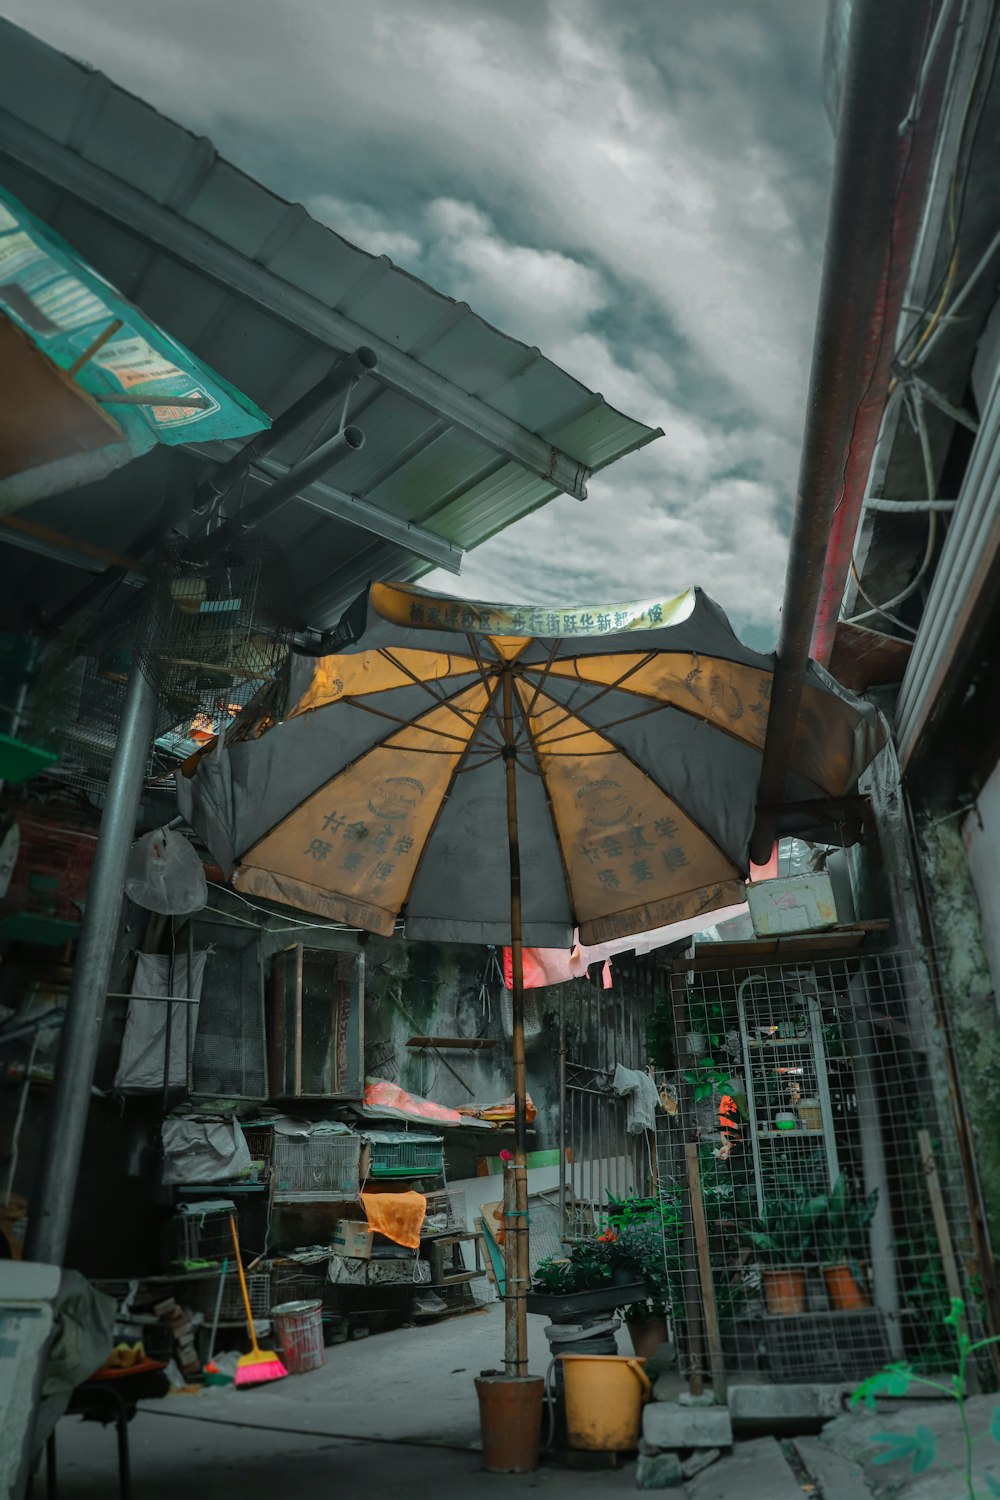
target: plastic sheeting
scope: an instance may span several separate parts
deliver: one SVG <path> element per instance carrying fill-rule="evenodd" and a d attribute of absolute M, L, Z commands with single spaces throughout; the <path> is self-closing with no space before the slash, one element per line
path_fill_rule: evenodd
<path fill-rule="evenodd" d="M 252 1157 L 242 1130 L 235 1116 L 215 1118 L 179 1117 L 165 1119 L 161 1128 L 164 1159 L 162 1179 L 165 1184 L 196 1184 L 228 1181 L 250 1172 Z"/>
<path fill-rule="evenodd" d="M 195 953 L 189 972 L 187 954 L 172 958 L 166 955 L 137 954 L 132 996 L 176 996 L 189 998 L 173 1005 L 170 1029 L 170 1058 L 168 1083 L 170 1087 L 187 1089 L 189 1061 L 194 1045 L 207 954 Z M 134 1095 L 163 1089 L 164 1082 L 168 1005 L 163 1000 L 134 998 L 130 1000 L 114 1089 Z"/>

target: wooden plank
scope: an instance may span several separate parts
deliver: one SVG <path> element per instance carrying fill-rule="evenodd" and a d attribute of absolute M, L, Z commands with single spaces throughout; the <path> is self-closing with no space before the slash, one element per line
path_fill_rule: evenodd
<path fill-rule="evenodd" d="M 704 1320 L 715 1399 L 719 1403 L 725 1403 L 726 1389 L 722 1347 L 701 1184 L 700 1168 L 697 1143 L 687 1143 L 685 1149 L 689 1191 L 704 1315 Z"/>
<path fill-rule="evenodd" d="M 432 1048 L 436 1049 L 445 1048 L 468 1050 L 488 1049 L 495 1047 L 497 1043 L 496 1039 L 452 1037 L 422 1036 L 412 1036 L 405 1045 L 411 1048 Z"/>
<path fill-rule="evenodd" d="M 675 973 L 742 969 L 770 963 L 839 957 L 861 951 L 870 933 L 884 931 L 888 926 L 887 922 L 856 924 L 848 930 L 833 930 L 826 933 L 800 934 L 793 936 L 777 936 L 734 943 L 706 943 L 698 945 L 693 956 L 680 956 L 672 960 L 671 966 Z"/>

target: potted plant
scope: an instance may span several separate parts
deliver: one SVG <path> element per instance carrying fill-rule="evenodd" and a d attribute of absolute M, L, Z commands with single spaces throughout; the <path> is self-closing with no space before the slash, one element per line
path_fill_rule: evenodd
<path fill-rule="evenodd" d="M 630 1273 L 614 1248 L 617 1236 L 610 1231 L 600 1236 L 590 1236 L 571 1245 L 562 1256 L 549 1257 L 538 1264 L 533 1277 L 533 1289 L 527 1299 L 528 1311 L 540 1313 L 561 1321 L 573 1316 L 605 1311 L 612 1312 L 616 1307 L 641 1299 L 646 1287 L 635 1270 Z"/>
<path fill-rule="evenodd" d="M 844 1177 L 840 1175 L 826 1200 L 824 1209 L 817 1219 L 815 1229 L 816 1246 L 832 1309 L 847 1311 L 871 1306 L 864 1263 L 867 1233 L 873 1220 L 878 1201 L 877 1189 L 866 1197 L 857 1197 L 850 1190 Z"/>
<path fill-rule="evenodd" d="M 688 1029 L 684 1036 L 689 1055 L 694 1056 L 716 1049 L 722 1044 L 724 1033 L 724 1010 L 719 1000 L 712 1000 L 703 990 L 688 994 L 687 1005 L 687 1019 Z"/>
<path fill-rule="evenodd" d="M 752 1227 L 744 1231 L 744 1237 L 757 1253 L 767 1308 L 771 1314 L 790 1315 L 804 1312 L 806 1304 L 806 1264 L 812 1248 L 815 1222 L 828 1203 L 825 1196 L 810 1198 L 796 1196 L 765 1203 L 763 1211 Z"/>
<path fill-rule="evenodd" d="M 672 1306 L 671 1272 L 679 1272 L 681 1218 L 678 1204 L 670 1200 L 658 1197 L 642 1198 L 633 1197 L 613 1202 L 608 1235 L 614 1235 L 612 1255 L 617 1265 L 630 1267 L 641 1277 L 646 1295 L 640 1300 L 624 1304 L 621 1309 L 636 1356 L 650 1358 L 669 1337 L 668 1319 Z"/>

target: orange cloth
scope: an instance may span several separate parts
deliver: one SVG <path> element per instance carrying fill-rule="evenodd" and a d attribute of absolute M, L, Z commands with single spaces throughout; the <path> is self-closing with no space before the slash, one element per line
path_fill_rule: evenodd
<path fill-rule="evenodd" d="M 427 1202 L 425 1196 L 414 1191 L 398 1193 L 362 1193 L 361 1200 L 371 1229 L 383 1235 L 396 1243 L 411 1249 L 418 1249 L 420 1245 L 420 1231 L 425 1217 Z"/>
<path fill-rule="evenodd" d="M 472 1105 L 462 1105 L 458 1107 L 458 1114 L 476 1118 L 489 1122 L 498 1124 L 513 1121 L 515 1110 L 513 1095 L 506 1099 L 486 1106 Z M 526 1095 L 526 1120 L 529 1125 L 535 1120 L 537 1112 L 529 1095 Z"/>

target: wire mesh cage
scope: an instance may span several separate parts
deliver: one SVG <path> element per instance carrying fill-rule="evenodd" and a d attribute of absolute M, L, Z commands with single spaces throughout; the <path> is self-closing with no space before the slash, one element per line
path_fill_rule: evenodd
<path fill-rule="evenodd" d="M 440 1174 L 444 1168 L 444 1142 L 442 1137 L 407 1132 L 365 1131 L 365 1140 L 369 1148 L 369 1173 L 374 1178 L 408 1177 Z"/>
<path fill-rule="evenodd" d="M 187 544 L 179 539 L 162 550 L 145 599 L 136 641 L 139 663 L 161 697 L 176 705 L 186 704 L 191 714 L 228 720 L 231 708 L 242 709 L 282 667 L 291 643 L 290 601 L 294 597 L 285 560 L 274 542 L 259 531 L 249 531 L 214 550 L 193 555 Z"/>
<path fill-rule="evenodd" d="M 275 1259 L 270 1264 L 272 1305 L 301 1300 L 322 1300 L 329 1284 L 328 1261 L 324 1260 L 309 1265 L 289 1260 Z"/>
<path fill-rule="evenodd" d="M 18 823 L 19 848 L 4 903 L 3 935 L 25 941 L 58 942 L 73 936 L 80 923 L 86 900 L 96 841 L 96 830 L 87 823 L 84 816 L 68 807 L 49 807 L 27 802 L 6 807 L 5 812 Z"/>
<path fill-rule="evenodd" d="M 675 1015 L 685 1063 L 672 1083 L 682 1104 L 677 1116 L 658 1116 L 656 1170 L 662 1211 L 664 1262 L 672 1293 L 674 1328 L 684 1368 L 706 1370 L 717 1323 L 717 1354 L 727 1373 L 752 1374 L 774 1381 L 860 1379 L 891 1359 L 907 1359 L 918 1370 L 949 1369 L 955 1348 L 944 1322 L 956 1290 L 967 1302 L 971 1333 L 981 1333 L 974 1242 L 953 1127 L 938 1109 L 934 1072 L 941 1047 L 928 997 L 926 955 L 888 952 L 733 970 L 700 968 L 678 977 Z M 699 1271 L 698 1239 L 712 1269 L 708 1287 Z"/>
<path fill-rule="evenodd" d="M 242 1124 L 241 1128 L 250 1154 L 253 1173 L 257 1181 L 266 1183 L 270 1180 L 273 1154 L 274 1126 Z"/>
<path fill-rule="evenodd" d="M 267 1097 L 267 1080 L 263 980 L 259 932 L 200 916 L 194 921 L 194 946 L 208 948 L 198 1020 L 198 1029 L 192 1058 L 193 1092 L 199 1096 L 262 1100 Z"/>
<path fill-rule="evenodd" d="M 271 1272 L 256 1270 L 245 1274 L 248 1295 L 253 1319 L 266 1318 L 273 1304 Z M 220 1322 L 235 1322 L 245 1319 L 245 1308 L 237 1270 L 230 1270 L 225 1274 L 219 1311 Z M 200 1312 L 210 1321 L 214 1314 L 219 1291 L 219 1280 L 217 1276 L 192 1282 L 185 1296 L 193 1311 Z"/>
<path fill-rule="evenodd" d="M 465 1195 L 461 1190 L 447 1188 L 426 1193 L 426 1208 L 422 1231 L 425 1236 L 465 1231 L 467 1217 Z"/>
<path fill-rule="evenodd" d="M 315 1201 L 349 1201 L 357 1198 L 360 1188 L 361 1137 L 353 1134 L 316 1133 L 306 1136 L 291 1136 L 276 1132 L 274 1142 L 273 1167 L 274 1196 L 276 1201 L 310 1200 Z"/>
<path fill-rule="evenodd" d="M 197 1203 L 181 1205 L 169 1223 L 168 1228 L 171 1264 L 203 1261 L 221 1261 L 233 1254 L 231 1218 L 235 1211 L 231 1203 L 221 1208 L 210 1203 L 203 1206 Z"/>

